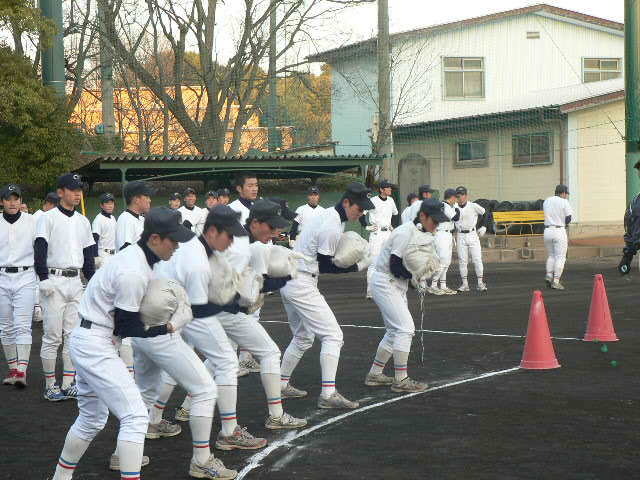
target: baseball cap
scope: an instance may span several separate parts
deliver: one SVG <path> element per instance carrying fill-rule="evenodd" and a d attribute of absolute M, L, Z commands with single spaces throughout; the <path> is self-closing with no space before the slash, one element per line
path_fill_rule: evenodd
<path fill-rule="evenodd" d="M 434 193 L 434 190 L 431 189 L 430 185 L 426 184 L 420 186 L 418 191 L 419 195 L 423 194 L 424 193 Z"/>
<path fill-rule="evenodd" d="M 353 182 L 347 186 L 346 191 L 342 198 L 347 198 L 351 200 L 363 209 L 366 210 L 374 210 L 375 206 L 371 200 L 371 190 L 363 184 L 359 182 Z"/>
<path fill-rule="evenodd" d="M 50 203 L 54 205 L 57 205 L 59 201 L 59 197 L 56 192 L 48 192 L 44 200 L 45 202 Z"/>
<path fill-rule="evenodd" d="M 309 195 L 314 194 L 319 194 L 320 192 L 319 188 L 316 186 L 311 186 L 310 188 L 309 186 L 308 193 Z"/>
<path fill-rule="evenodd" d="M 207 192 L 206 197 L 212 197 L 217 199 L 219 195 L 217 191 L 211 190 Z"/>
<path fill-rule="evenodd" d="M 463 186 L 458 186 L 455 191 L 456 195 L 465 195 L 468 193 L 467 188 Z"/>
<path fill-rule="evenodd" d="M 126 183 L 123 187 L 123 193 L 125 197 L 128 201 L 134 197 L 140 195 L 152 197 L 154 191 L 150 184 L 144 181 L 139 180 L 137 181 L 133 181 Z"/>
<path fill-rule="evenodd" d="M 186 242 L 193 238 L 195 235 L 191 230 L 182 225 L 182 217 L 179 211 L 166 207 L 156 207 L 150 209 L 144 220 L 144 233 L 149 234 L 157 234 L 171 239 L 178 242 Z"/>
<path fill-rule="evenodd" d="M 222 226 L 226 232 L 235 237 L 243 236 L 247 236 L 248 232 L 243 227 L 240 222 L 240 212 L 238 212 L 225 205 L 215 205 L 209 212 L 205 224 L 205 232 L 211 224 L 214 224 Z"/>
<path fill-rule="evenodd" d="M 420 208 L 420 212 L 423 212 L 433 219 L 434 221 L 439 223 L 449 221 L 449 218 L 445 215 L 444 210 L 444 203 L 434 199 L 426 199 L 422 201 Z"/>
<path fill-rule="evenodd" d="M 289 208 L 289 203 L 283 198 L 274 197 L 270 197 L 266 199 L 274 203 L 278 204 L 282 210 L 282 215 L 285 219 L 290 221 L 294 220 L 297 216 L 295 212 Z"/>
<path fill-rule="evenodd" d="M 196 195 L 196 191 L 192 187 L 188 187 L 184 190 L 184 194 L 182 195 L 186 196 L 190 194 L 192 194 Z"/>
<path fill-rule="evenodd" d="M 11 195 L 15 195 L 19 198 L 23 197 L 22 196 L 21 190 L 19 186 L 15 184 L 9 184 L 5 186 L 0 190 L 0 198 L 3 199 L 8 199 Z"/>
<path fill-rule="evenodd" d="M 379 185 L 379 188 L 393 188 L 394 186 L 394 184 L 389 181 L 385 179 L 386 180 L 382 180 Z"/>
<path fill-rule="evenodd" d="M 219 197 L 220 196 L 230 196 L 230 190 L 227 188 L 222 188 L 217 191 Z"/>
<path fill-rule="evenodd" d="M 255 219 L 261 222 L 265 222 L 271 227 L 281 229 L 289 226 L 289 222 L 283 217 L 283 210 L 280 204 L 267 199 L 261 199 L 256 201 L 250 209 L 249 220 Z"/>
<path fill-rule="evenodd" d="M 443 198 L 445 199 L 456 196 L 456 190 L 451 188 L 449 188 L 445 190 Z"/>
<path fill-rule="evenodd" d="M 555 194 L 557 195 L 567 193 L 565 194 L 569 194 L 569 191 L 568 186 L 561 184 L 560 184 L 556 186 L 555 190 Z"/>
<path fill-rule="evenodd" d="M 78 190 L 83 188 L 83 184 L 81 180 L 81 176 L 76 173 L 68 173 L 60 176 L 57 183 L 57 188 L 65 188 L 71 190 Z"/>
<path fill-rule="evenodd" d="M 169 200 L 181 200 L 182 197 L 181 197 L 180 193 L 176 192 L 174 192 L 174 193 L 170 195 Z"/>
<path fill-rule="evenodd" d="M 103 193 L 99 198 L 100 205 L 101 204 L 103 204 L 107 202 L 114 201 L 115 203 L 115 197 L 110 193 Z"/>
<path fill-rule="evenodd" d="M 407 203 L 410 204 L 413 199 L 417 199 L 419 198 L 417 194 L 413 192 L 412 192 L 407 195 Z"/>

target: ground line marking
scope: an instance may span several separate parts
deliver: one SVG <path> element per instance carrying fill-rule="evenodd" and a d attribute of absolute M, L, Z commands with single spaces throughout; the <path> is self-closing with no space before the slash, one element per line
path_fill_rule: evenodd
<path fill-rule="evenodd" d="M 291 432 L 283 438 L 272 443 L 263 450 L 249 457 L 248 462 L 239 473 L 236 479 L 241 480 L 247 476 L 251 471 L 260 466 L 262 461 L 274 451 L 289 444 L 293 441 L 306 436 L 328 425 L 333 424 L 353 415 L 386 405 L 394 403 L 420 395 L 428 394 L 432 392 L 491 377 L 511 373 L 520 369 L 520 367 L 514 367 L 512 368 L 490 372 L 478 376 L 456 381 L 431 388 L 422 392 L 417 392 L 399 396 L 353 410 L 347 412 L 328 419 L 313 426 L 297 432 Z"/>
<path fill-rule="evenodd" d="M 425 332 L 423 333 L 445 334 L 456 335 L 479 336 L 514 338 L 525 339 L 526 335 L 502 334 L 496 334 L 477 332 L 469 332 L 449 331 L 424 329 L 424 330 L 416 329 L 417 333 Z M 387 329 L 383 326 L 368 326 L 349 324 L 338 324 L 342 327 L 372 329 Z M 569 337 L 551 337 L 552 339 L 556 340 L 579 341 L 583 340 L 579 338 Z M 260 323 L 288 324 L 288 321 L 265 320 L 261 320 Z"/>

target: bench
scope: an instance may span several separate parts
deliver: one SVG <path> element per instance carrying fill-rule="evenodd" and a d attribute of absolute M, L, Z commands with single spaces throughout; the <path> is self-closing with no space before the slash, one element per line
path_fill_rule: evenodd
<path fill-rule="evenodd" d="M 544 224 L 544 212 L 541 210 L 536 210 L 532 211 L 519 211 L 493 212 L 493 218 L 495 226 L 495 231 L 496 235 L 503 234 L 509 236 L 509 231 L 512 226 L 529 226 L 530 233 L 524 233 L 522 229 L 519 234 L 512 234 L 513 236 L 534 235 L 543 235 L 534 233 L 534 225 L 539 225 Z"/>

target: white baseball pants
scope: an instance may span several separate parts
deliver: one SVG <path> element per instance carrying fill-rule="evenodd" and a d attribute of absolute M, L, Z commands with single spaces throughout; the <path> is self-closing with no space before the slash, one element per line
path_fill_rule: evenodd
<path fill-rule="evenodd" d="M 453 246 L 453 237 L 451 232 L 443 231 L 436 231 L 435 236 L 435 243 L 436 249 L 441 265 L 440 271 L 433 277 L 433 281 L 439 281 L 442 283 L 446 283 L 446 276 L 452 260 Z"/>
<path fill-rule="evenodd" d="M 481 246 L 478 234 L 474 231 L 467 233 L 457 233 L 457 250 L 459 262 L 459 268 L 461 277 L 463 282 L 467 282 L 469 255 L 474 266 L 475 274 L 479 279 L 483 277 L 483 268 Z"/>
<path fill-rule="evenodd" d="M 175 333 L 148 338 L 132 338 L 132 343 L 134 350 L 134 359 L 136 367 L 135 380 L 144 401 L 149 409 L 153 406 L 157 396 L 157 389 L 163 371 L 174 379 L 190 394 L 192 402 L 191 412 L 194 417 L 213 417 L 216 396 L 217 392 L 215 383 L 204 364 L 190 346 L 186 344 L 179 333 Z"/>
<path fill-rule="evenodd" d="M 410 352 L 412 340 L 415 333 L 414 321 L 408 307 L 406 294 L 409 282 L 397 279 L 385 273 L 376 271 L 372 278 L 372 296 L 380 311 L 386 328 L 386 332 L 378 347 L 392 355 L 393 351 Z"/>
<path fill-rule="evenodd" d="M 70 354 L 77 370 L 76 380 L 78 389 L 78 400 L 79 414 L 71 430 L 76 436 L 89 442 L 102 430 L 108 419 L 109 411 L 119 419 L 120 425 L 118 440 L 143 444 L 148 426 L 148 413 L 139 391 L 125 365 L 118 355 L 118 339 L 112 335 L 112 329 L 98 326 L 93 324 L 91 330 L 80 327 L 75 328 L 70 336 L 69 347 Z"/>
<path fill-rule="evenodd" d="M 545 228 L 544 233 L 544 244 L 548 255 L 546 263 L 546 270 L 547 278 L 552 279 L 559 280 L 561 277 L 565 266 L 568 246 L 568 242 L 567 233 L 565 228 Z"/>
<path fill-rule="evenodd" d="M 63 355 L 68 353 L 68 339 L 71 332 L 79 324 L 78 305 L 83 292 L 83 287 L 79 276 L 75 277 L 66 277 L 50 274 L 49 278 L 53 281 L 54 290 L 49 296 L 41 295 L 41 305 L 43 309 L 43 327 L 44 331 L 40 356 L 45 359 L 56 360 L 58 348 L 63 344 Z"/>
<path fill-rule="evenodd" d="M 371 278 L 375 269 L 376 260 L 384 244 L 391 234 L 391 231 L 381 231 L 370 232 L 369 241 L 369 254 L 372 260 L 367 270 L 367 296 L 371 296 Z"/>
<path fill-rule="evenodd" d="M 37 286 L 35 271 L 32 268 L 26 271 L 15 273 L 0 272 L 0 337 L 2 345 L 32 345 L 31 326 Z"/>

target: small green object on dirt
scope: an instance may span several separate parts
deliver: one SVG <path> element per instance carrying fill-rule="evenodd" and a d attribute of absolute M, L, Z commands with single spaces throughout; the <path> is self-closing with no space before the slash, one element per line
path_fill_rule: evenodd
<path fill-rule="evenodd" d="M 618 363 L 616 360 L 612 360 L 610 363 L 612 367 L 617 367 Z"/>
<path fill-rule="evenodd" d="M 606 344 L 603 344 L 600 349 L 602 351 L 600 352 L 606 353 L 608 350 L 608 348 Z"/>

